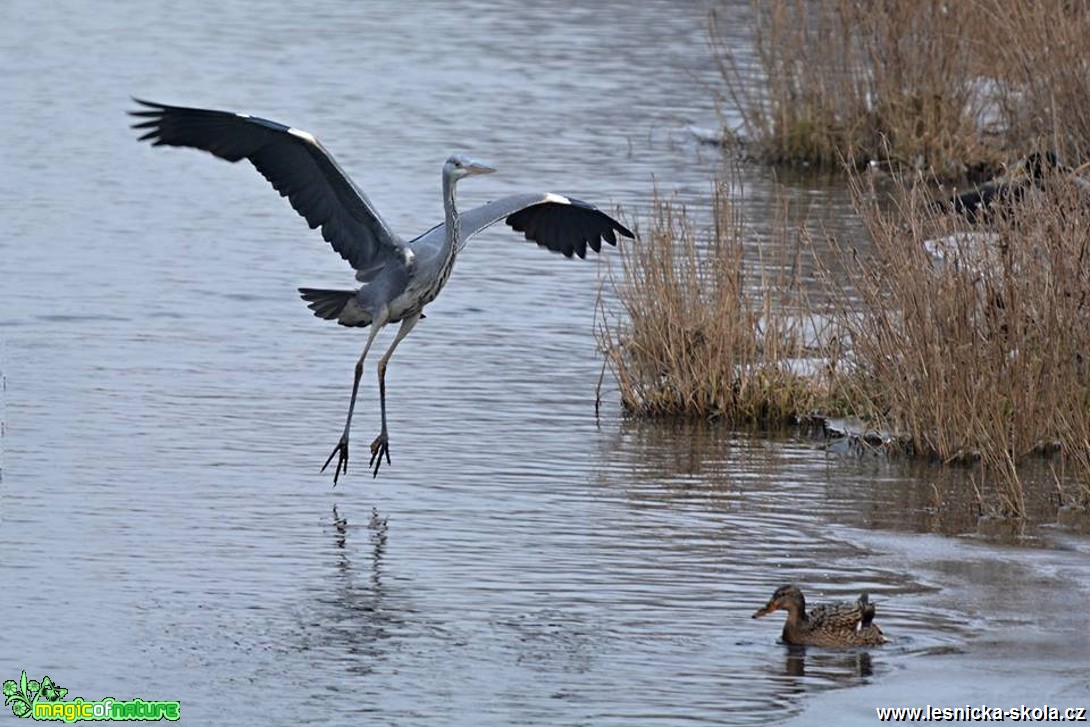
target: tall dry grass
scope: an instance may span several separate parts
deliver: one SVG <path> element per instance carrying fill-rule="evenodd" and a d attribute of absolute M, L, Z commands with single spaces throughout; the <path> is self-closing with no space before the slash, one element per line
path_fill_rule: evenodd
<path fill-rule="evenodd" d="M 731 204 L 726 182 L 714 193 L 714 229 L 700 231 L 679 201 L 656 198 L 637 243 L 620 247 L 620 265 L 599 305 L 599 340 L 627 411 L 646 416 L 716 417 L 736 423 L 775 425 L 791 421 L 801 412 L 811 411 L 822 394 L 809 378 L 797 372 L 798 363 L 807 351 L 801 318 L 790 313 L 797 290 L 781 265 L 772 273 L 758 260 L 747 260 L 742 238 L 743 226 L 736 207 Z M 605 300 L 616 301 L 619 311 Z"/>
<path fill-rule="evenodd" d="M 645 416 L 723 417 L 738 423 L 779 424 L 816 411 L 853 414 L 890 433 L 902 452 L 969 466 L 978 502 L 1005 516 L 1025 515 L 1024 471 L 1030 458 L 1049 457 L 1062 500 L 1090 509 L 1090 204 L 1084 184 L 1055 170 L 1033 194 L 985 233 L 937 212 L 924 197 L 922 181 L 955 179 L 1035 150 L 1051 150 L 1073 165 L 1090 155 L 1090 0 L 1027 2 L 921 0 L 769 0 L 754 3 L 756 72 L 726 40 L 723 13 L 713 17 L 713 35 L 729 97 L 743 118 L 745 133 L 757 158 L 780 164 L 858 168 L 878 158 L 897 172 L 889 188 L 876 189 L 870 176 L 852 175 L 857 207 L 870 239 L 863 245 L 833 240 L 834 259 L 816 259 L 833 310 L 818 309 L 784 261 L 758 261 L 745 254 L 742 223 L 723 183 L 717 190 L 712 231 L 699 231 L 677 201 L 657 200 L 638 244 L 624 246 L 611 290 L 620 310 L 600 305 L 599 339 L 627 410 Z M 818 342 L 804 339 L 808 322 L 830 315 L 832 332 Z M 826 365 L 800 367 L 808 357 Z"/>
<path fill-rule="evenodd" d="M 743 119 L 743 133 L 756 157 L 771 163 L 839 168 L 845 163 L 856 169 L 873 160 L 890 160 L 897 166 L 921 170 L 941 180 L 956 180 L 968 172 L 993 173 L 1001 161 L 1047 147 L 1069 160 L 1083 160 L 1090 152 L 1090 38 L 1090 4 L 1084 0 L 1036 3 L 995 0 L 889 0 L 874 3 L 855 0 L 754 0 L 756 68 L 728 39 L 726 8 L 712 15 L 711 34 L 730 103 Z"/>
<path fill-rule="evenodd" d="M 1029 457 L 1057 450 L 1070 466 L 1083 501 L 1090 492 L 1090 371 L 1090 208 L 1083 188 L 1068 176 L 1056 174 L 1009 215 L 999 218 L 993 231 L 981 232 L 954 218 L 937 218 L 913 184 L 897 185 L 895 206 L 887 210 L 876 201 L 884 196 L 857 186 L 858 207 L 870 235 L 870 248 L 865 254 L 844 245 L 839 251 L 848 280 L 827 278 L 832 295 L 840 295 L 838 320 L 850 345 L 851 373 L 843 382 L 859 412 L 898 434 L 910 451 L 946 462 L 979 462 L 982 489 L 995 492 L 1001 513 L 1015 516 L 1025 512 L 1019 465 Z M 937 238 L 945 240 L 941 262 L 927 252 Z"/>
<path fill-rule="evenodd" d="M 1001 113 L 1009 146 L 1024 150 L 1033 145 L 1054 150 L 1064 159 L 1076 163 L 1090 158 L 1090 43 L 1090 2 L 1083 0 L 1040 2 L 1010 2 L 1006 0 L 974 0 L 989 31 L 989 42 L 982 47 L 981 55 L 992 79 L 997 79 L 995 102 Z"/>
<path fill-rule="evenodd" d="M 656 200 L 637 241 L 620 249 L 620 265 L 599 305 L 599 338 L 626 410 L 634 415 L 724 419 L 741 424 L 779 425 L 816 413 L 854 415 L 892 435 L 893 451 L 969 466 L 980 504 L 996 514 L 1021 517 L 1026 511 L 1023 467 L 1032 458 L 1047 457 L 1060 464 L 1056 485 L 1066 502 L 1090 507 L 1090 209 L 1085 188 L 1068 175 L 1055 173 L 985 232 L 956 217 L 942 215 L 920 194 L 919 185 L 901 180 L 890 190 L 870 187 L 873 177 L 855 177 L 856 205 L 870 239 L 858 246 L 833 239 L 810 250 L 833 248 L 832 258 L 815 260 L 825 288 L 820 307 L 804 290 L 787 251 L 771 260 L 756 257 L 761 245 L 744 245 L 745 227 L 724 183 L 716 191 L 713 229 L 699 230 L 683 206 L 671 199 Z M 781 237 L 764 249 L 793 250 L 786 218 L 781 224 Z M 808 332 L 819 319 L 830 320 L 825 336 L 816 341 Z"/>

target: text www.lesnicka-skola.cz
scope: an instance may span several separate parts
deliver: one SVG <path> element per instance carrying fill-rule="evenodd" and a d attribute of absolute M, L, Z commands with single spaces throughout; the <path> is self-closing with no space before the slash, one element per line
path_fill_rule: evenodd
<path fill-rule="evenodd" d="M 1005 708 L 999 707 L 989 707 L 985 705 L 957 707 L 937 707 L 930 705 L 923 707 L 876 707 L 878 719 L 884 722 L 957 721 L 1004 722 L 1087 722 L 1087 709 L 1083 707 L 1051 707 L 1046 704 L 1039 707 L 1022 706 Z"/>

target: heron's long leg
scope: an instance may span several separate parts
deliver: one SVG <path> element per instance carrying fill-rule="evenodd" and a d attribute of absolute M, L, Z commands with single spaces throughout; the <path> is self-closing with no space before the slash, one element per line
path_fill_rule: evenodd
<path fill-rule="evenodd" d="M 360 381 L 362 375 L 364 362 L 370 348 L 379 331 L 383 328 L 386 322 L 386 314 L 373 319 L 371 329 L 367 341 L 355 367 L 352 393 L 345 425 L 341 438 L 321 469 L 323 473 L 334 456 L 340 455 L 334 473 L 334 485 L 336 485 L 340 474 L 347 473 L 349 434 Z"/>
<path fill-rule="evenodd" d="M 390 464 L 388 432 L 387 427 L 385 393 L 385 374 L 388 363 L 395 349 L 402 339 L 406 337 L 420 319 L 421 313 L 402 319 L 401 325 L 392 343 L 378 363 L 378 374 L 381 416 L 381 432 L 371 445 L 371 451 L 372 455 L 369 466 L 374 466 L 373 476 L 376 478 L 384 455 L 387 463 Z"/>

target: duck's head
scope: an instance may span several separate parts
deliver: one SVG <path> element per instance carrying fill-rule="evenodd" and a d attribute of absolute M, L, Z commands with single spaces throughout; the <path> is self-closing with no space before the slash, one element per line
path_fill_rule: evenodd
<path fill-rule="evenodd" d="M 780 609 L 792 612 L 805 613 L 805 600 L 801 591 L 797 586 L 789 584 L 779 587 L 765 606 L 754 613 L 751 618 L 759 618 Z"/>

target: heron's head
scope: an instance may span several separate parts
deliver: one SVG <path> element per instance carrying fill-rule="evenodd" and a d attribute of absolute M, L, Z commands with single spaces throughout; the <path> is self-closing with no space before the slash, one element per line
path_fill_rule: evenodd
<path fill-rule="evenodd" d="M 453 155 L 446 161 L 443 171 L 444 175 L 455 181 L 464 177 L 474 175 L 488 174 L 497 171 L 492 167 L 463 155 Z"/>

